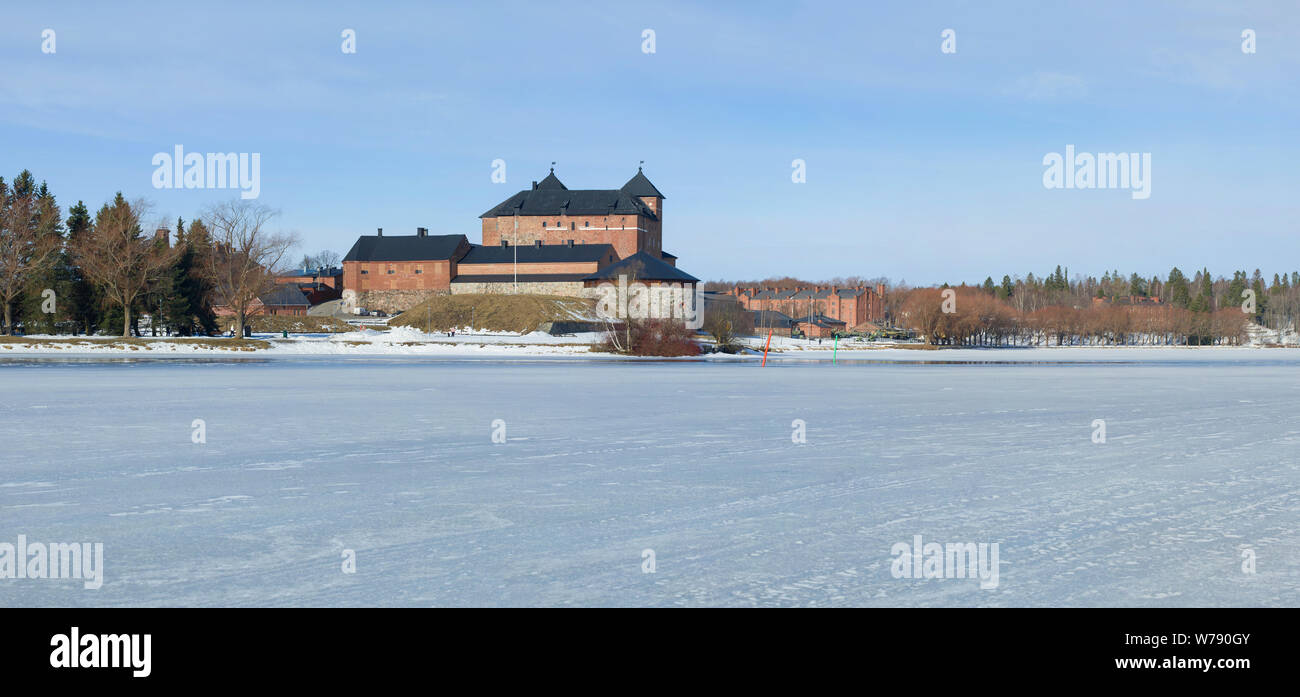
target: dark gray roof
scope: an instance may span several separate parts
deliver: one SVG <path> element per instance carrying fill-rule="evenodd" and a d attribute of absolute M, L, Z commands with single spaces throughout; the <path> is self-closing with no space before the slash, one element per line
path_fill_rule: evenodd
<path fill-rule="evenodd" d="M 542 282 L 569 282 L 582 281 L 587 275 L 582 273 L 575 274 L 521 274 L 517 276 L 510 274 L 503 274 L 457 275 L 450 283 L 509 283 L 517 281 L 521 283 Z"/>
<path fill-rule="evenodd" d="M 264 306 L 302 306 L 309 307 L 310 303 L 304 293 L 295 284 L 278 284 L 275 289 L 266 294 L 258 297 Z"/>
<path fill-rule="evenodd" d="M 812 319 L 811 323 L 822 327 L 847 326 L 846 322 L 829 317 L 823 314 L 815 314 Z M 799 323 L 808 323 L 808 318 L 796 318 L 795 321 Z"/>
<path fill-rule="evenodd" d="M 755 327 L 780 327 L 789 328 L 793 325 L 794 320 L 780 311 L 764 310 L 758 311 L 751 311 L 754 316 Z"/>
<path fill-rule="evenodd" d="M 535 189 L 567 190 L 567 187 L 555 176 L 553 168 L 546 178 L 536 184 Z"/>
<path fill-rule="evenodd" d="M 508 217 L 516 214 L 527 216 L 554 216 L 558 215 L 579 216 L 586 215 L 593 216 L 635 214 L 657 219 L 656 215 L 638 198 L 621 190 L 587 190 L 543 189 L 539 188 L 518 193 L 481 215 L 480 218 Z"/>
<path fill-rule="evenodd" d="M 472 245 L 469 253 L 458 262 L 462 264 L 503 263 L 513 263 L 517 258 L 520 263 L 531 263 L 596 262 L 618 257 L 610 244 L 576 244 L 572 246 L 562 245 L 523 245 L 506 247 L 489 245 Z"/>
<path fill-rule="evenodd" d="M 620 189 L 636 197 L 653 197 L 666 198 L 650 181 L 642 172 L 638 167 L 638 172 L 626 183 Z"/>
<path fill-rule="evenodd" d="M 672 281 L 698 283 L 698 279 L 680 270 L 645 252 L 638 252 L 603 269 L 592 275 L 588 276 L 585 280 L 615 280 L 621 274 L 632 276 L 639 280 Z"/>
<path fill-rule="evenodd" d="M 466 235 L 391 236 L 367 235 L 359 238 L 344 258 L 343 262 L 396 262 L 441 260 L 450 259 L 469 245 Z"/>
<path fill-rule="evenodd" d="M 662 258 L 667 259 L 677 259 L 677 256 L 667 252 L 661 251 L 660 253 Z"/>

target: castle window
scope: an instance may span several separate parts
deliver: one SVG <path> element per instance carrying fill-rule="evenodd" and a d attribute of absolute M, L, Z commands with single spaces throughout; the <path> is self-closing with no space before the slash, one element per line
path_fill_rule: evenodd
<path fill-rule="evenodd" d="M 571 228 L 569 229 L 573 230 L 577 228 L 575 226 L 576 224 L 572 222 L 571 222 Z"/>

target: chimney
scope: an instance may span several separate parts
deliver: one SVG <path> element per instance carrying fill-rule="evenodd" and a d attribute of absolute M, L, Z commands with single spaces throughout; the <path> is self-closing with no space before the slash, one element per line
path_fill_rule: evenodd
<path fill-rule="evenodd" d="M 532 182 L 532 189 L 535 190 L 537 189 L 538 183 L 535 179 Z"/>
<path fill-rule="evenodd" d="M 383 231 L 382 227 L 381 227 L 377 229 L 377 235 L 378 237 L 382 237 L 383 233 Z"/>
<path fill-rule="evenodd" d="M 417 236 L 422 238 L 427 237 L 427 228 L 421 227 L 417 227 Z"/>

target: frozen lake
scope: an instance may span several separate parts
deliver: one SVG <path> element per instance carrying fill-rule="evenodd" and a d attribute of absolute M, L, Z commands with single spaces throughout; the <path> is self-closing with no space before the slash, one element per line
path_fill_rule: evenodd
<path fill-rule="evenodd" d="M 669 363 L 330 357 L 258 360 L 0 361 L 0 542 L 103 542 L 104 585 L 88 591 L 79 580 L 0 579 L 0 606 L 689 605 L 1300 606 L 1300 361 L 981 365 L 899 365 L 843 362 Z M 927 542 L 999 544 L 998 584 L 983 590 L 978 580 L 894 578 L 892 548 L 919 535 Z M 791 442 L 796 418 L 806 425 L 806 443 Z M 195 419 L 204 420 L 206 443 L 192 443 Z M 355 573 L 342 572 L 344 550 L 355 551 Z M 1105 420 L 1106 443 L 1093 443 L 1096 419 Z M 654 550 L 654 573 L 643 572 L 643 550 Z M 492 442 L 496 420 L 504 422 L 505 443 Z M 1254 558 L 1255 574 L 1243 572 L 1243 552 Z"/>

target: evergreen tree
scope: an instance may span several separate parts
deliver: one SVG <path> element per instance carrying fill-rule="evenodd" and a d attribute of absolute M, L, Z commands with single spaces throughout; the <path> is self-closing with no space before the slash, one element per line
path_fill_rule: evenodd
<path fill-rule="evenodd" d="M 1169 294 L 1170 303 L 1177 307 L 1183 308 L 1187 308 L 1191 300 L 1190 295 L 1190 291 L 1187 280 L 1183 273 L 1175 266 L 1170 273 L 1166 285 L 1166 289 Z"/>
<path fill-rule="evenodd" d="M 87 334 L 93 333 L 99 323 L 99 300 L 94 287 L 84 276 L 79 266 L 69 259 L 69 292 L 67 301 L 68 317 L 75 322 L 79 330 Z M 84 202 L 79 200 L 76 204 L 69 208 L 66 224 L 68 246 L 74 246 L 84 235 L 89 234 L 92 225 L 90 214 Z"/>
<path fill-rule="evenodd" d="M 1144 280 L 1136 272 L 1131 275 L 1129 282 L 1129 288 L 1128 293 L 1132 296 L 1139 297 L 1147 295 L 1147 289 Z"/>
<path fill-rule="evenodd" d="M 998 297 L 1004 300 L 1008 299 L 1014 294 L 1014 285 L 1009 275 L 1004 275 L 1000 288 L 998 290 Z"/>
<path fill-rule="evenodd" d="M 67 255 L 63 247 L 63 228 L 60 210 L 46 183 L 42 182 L 33 192 L 36 200 L 33 216 L 39 240 L 57 249 L 49 263 L 31 275 L 27 282 L 19 308 L 21 320 L 28 332 L 50 334 L 56 333 L 59 319 L 67 314 L 64 299 L 69 292 Z M 54 291 L 54 313 L 45 312 L 47 304 L 47 291 Z M 30 172 L 23 171 L 27 178 L 31 177 Z"/>
<path fill-rule="evenodd" d="M 993 280 L 989 275 L 984 282 L 982 288 L 987 294 L 991 295 L 995 295 L 995 288 Z"/>

